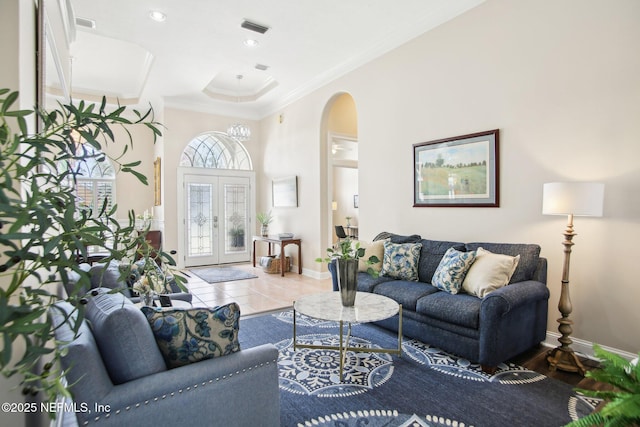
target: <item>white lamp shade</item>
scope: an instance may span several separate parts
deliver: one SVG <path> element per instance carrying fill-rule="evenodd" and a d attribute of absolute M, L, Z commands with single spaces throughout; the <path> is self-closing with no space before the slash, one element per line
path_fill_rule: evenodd
<path fill-rule="evenodd" d="M 561 183 L 545 183 L 543 189 L 543 214 L 548 215 L 561 215 L 588 216 L 595 216 L 599 217 L 603 215 L 604 187 L 604 183 L 570 182 L 563 182 Z"/>

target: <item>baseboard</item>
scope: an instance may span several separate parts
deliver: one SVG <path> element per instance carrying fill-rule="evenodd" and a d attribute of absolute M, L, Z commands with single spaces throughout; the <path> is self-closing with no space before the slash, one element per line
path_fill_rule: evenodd
<path fill-rule="evenodd" d="M 320 280 L 322 280 L 330 278 L 331 276 L 329 272 L 317 272 L 319 271 L 303 268 L 303 270 L 302 274 L 309 277 Z M 292 269 L 292 271 L 297 271 L 299 267 L 295 266 Z"/>
<path fill-rule="evenodd" d="M 593 353 L 593 342 L 571 337 L 573 343 L 571 346 L 576 353 L 581 356 L 594 360 L 597 360 Z M 547 331 L 546 339 L 542 344 L 548 347 L 554 348 L 560 345 L 558 339 L 561 335 L 556 332 Z M 638 357 L 638 355 L 611 347 L 600 345 L 604 350 L 614 354 L 616 354 L 628 360 L 632 360 Z"/>

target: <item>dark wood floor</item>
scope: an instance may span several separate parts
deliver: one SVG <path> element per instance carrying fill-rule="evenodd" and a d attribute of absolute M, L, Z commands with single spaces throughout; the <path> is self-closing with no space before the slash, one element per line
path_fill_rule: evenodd
<path fill-rule="evenodd" d="M 531 370 L 557 380 L 562 381 L 576 387 L 591 390 L 611 390 L 610 385 L 599 383 L 589 378 L 586 378 L 576 373 L 566 372 L 559 370 L 550 370 L 546 359 L 547 353 L 552 349 L 544 346 L 539 346 L 511 360 L 512 362 Z M 597 369 L 598 363 L 590 359 L 580 358 L 581 361 L 587 370 Z"/>

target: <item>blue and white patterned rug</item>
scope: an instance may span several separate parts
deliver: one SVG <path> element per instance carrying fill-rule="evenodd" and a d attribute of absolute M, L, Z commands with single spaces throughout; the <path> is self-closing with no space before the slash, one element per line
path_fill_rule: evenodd
<path fill-rule="evenodd" d="M 591 412 L 599 402 L 576 394 L 570 386 L 511 363 L 501 364 L 493 375 L 482 372 L 480 366 L 415 340 L 404 340 L 402 357 L 383 353 L 347 352 L 342 382 L 339 377 L 339 358 L 337 350 L 293 349 L 292 311 L 240 320 L 240 345 L 245 348 L 268 342 L 275 344 L 280 351 L 279 364 L 281 408 L 281 426 L 459 426 L 560 426 Z M 298 342 L 337 346 L 339 338 L 338 323 L 321 321 L 298 315 L 296 319 Z M 351 347 L 397 348 L 397 335 L 372 325 L 353 325 Z"/>

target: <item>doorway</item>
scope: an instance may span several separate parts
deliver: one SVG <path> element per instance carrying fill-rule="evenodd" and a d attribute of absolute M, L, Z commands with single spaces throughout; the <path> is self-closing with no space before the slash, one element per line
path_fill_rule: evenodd
<path fill-rule="evenodd" d="M 179 252 L 184 255 L 178 260 L 178 264 L 185 268 L 199 266 L 246 262 L 250 260 L 250 238 L 253 225 L 253 212 L 255 204 L 255 174 L 252 170 L 251 161 L 247 151 L 241 143 L 225 134 L 217 132 L 210 132 L 194 138 L 184 150 L 178 170 L 178 218 Z"/>
<path fill-rule="evenodd" d="M 251 176 L 227 176 L 199 170 L 188 170 L 184 168 L 179 175 L 181 183 L 182 194 L 179 198 L 182 202 L 182 229 L 179 234 L 183 237 L 184 266 L 188 267 L 243 262 L 250 261 L 250 232 L 252 199 L 251 192 Z"/>
<path fill-rule="evenodd" d="M 322 137 L 322 167 L 323 179 L 321 183 L 321 192 L 323 196 L 321 203 L 326 216 L 323 215 L 321 227 L 325 230 L 322 241 L 323 247 L 333 246 L 337 239 L 334 226 L 341 225 L 348 228 L 351 237 L 359 236 L 359 221 L 358 160 L 358 126 L 356 105 L 352 96 L 347 93 L 337 93 L 327 103 L 323 112 Z"/>

